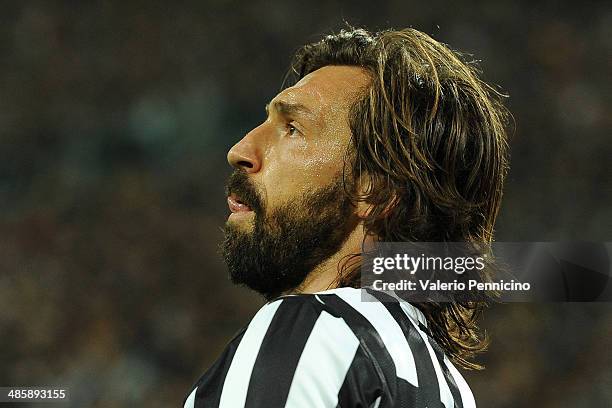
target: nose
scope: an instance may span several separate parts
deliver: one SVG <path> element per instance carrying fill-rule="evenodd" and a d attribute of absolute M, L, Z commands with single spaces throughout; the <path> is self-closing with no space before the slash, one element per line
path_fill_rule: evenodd
<path fill-rule="evenodd" d="M 228 153 L 227 158 L 230 165 L 237 169 L 241 169 L 248 173 L 255 173 L 259 171 L 261 167 L 261 162 L 260 151 L 255 142 L 254 133 L 255 130 L 253 130 L 231 148 Z"/>

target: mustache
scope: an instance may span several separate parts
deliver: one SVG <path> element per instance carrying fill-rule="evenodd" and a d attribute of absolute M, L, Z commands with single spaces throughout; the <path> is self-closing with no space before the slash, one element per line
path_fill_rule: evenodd
<path fill-rule="evenodd" d="M 249 207 L 256 213 L 260 213 L 263 209 L 263 199 L 261 195 L 258 191 L 255 185 L 248 177 L 247 173 L 243 170 L 235 170 L 228 179 L 226 184 L 225 191 L 227 196 L 234 194 L 240 199 L 240 201 Z"/>

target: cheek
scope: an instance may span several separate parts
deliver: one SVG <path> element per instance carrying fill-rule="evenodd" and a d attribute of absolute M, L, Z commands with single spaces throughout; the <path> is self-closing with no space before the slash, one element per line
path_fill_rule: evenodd
<path fill-rule="evenodd" d="M 327 140 L 324 142 L 313 143 L 312 153 L 302 159 L 303 169 L 304 173 L 310 175 L 314 181 L 320 179 L 320 185 L 327 185 L 335 175 L 342 170 L 343 163 L 346 146 L 338 140 Z"/>
<path fill-rule="evenodd" d="M 333 105 L 323 115 L 326 127 L 320 137 L 313 141 L 308 157 L 305 160 L 305 166 L 314 177 L 325 180 L 323 184 L 329 184 L 332 178 L 342 171 L 346 151 L 350 138 L 350 130 L 347 124 L 337 118 L 344 118 L 348 113 L 340 107 Z"/>
<path fill-rule="evenodd" d="M 268 195 L 268 202 L 271 206 L 279 202 L 283 202 L 292 197 L 329 184 L 338 173 L 342 171 L 344 155 L 346 145 L 339 140 L 330 138 L 324 141 L 307 140 L 303 139 L 293 140 L 289 143 L 273 147 L 268 151 L 268 155 L 263 172 L 263 179 Z"/>

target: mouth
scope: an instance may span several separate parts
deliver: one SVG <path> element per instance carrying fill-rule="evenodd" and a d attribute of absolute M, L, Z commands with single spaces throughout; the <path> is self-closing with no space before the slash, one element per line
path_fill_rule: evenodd
<path fill-rule="evenodd" d="M 235 194 L 230 194 L 227 198 L 228 206 L 232 214 L 241 213 L 247 214 L 253 210 L 245 203 Z"/>

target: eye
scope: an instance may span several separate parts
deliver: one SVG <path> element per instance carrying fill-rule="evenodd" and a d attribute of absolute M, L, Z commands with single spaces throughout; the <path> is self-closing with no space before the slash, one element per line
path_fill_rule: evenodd
<path fill-rule="evenodd" d="M 296 137 L 300 135 L 300 131 L 291 123 L 288 123 L 287 126 L 287 132 L 288 136 L 292 137 Z"/>

